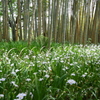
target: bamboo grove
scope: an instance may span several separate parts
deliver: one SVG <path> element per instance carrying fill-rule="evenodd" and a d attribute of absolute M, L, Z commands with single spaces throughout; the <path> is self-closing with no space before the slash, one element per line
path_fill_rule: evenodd
<path fill-rule="evenodd" d="M 88 40 L 89 41 L 92 41 L 90 42 L 96 44 L 100 43 L 100 0 L 0 0 L 0 41 L 4 40 L 8 41 L 12 40 L 13 41 L 18 41 L 22 40 L 30 42 L 40 36 L 42 36 L 48 38 L 48 43 L 50 44 L 52 41 L 62 43 L 67 43 L 65 42 L 71 43 L 86 44 Z"/>

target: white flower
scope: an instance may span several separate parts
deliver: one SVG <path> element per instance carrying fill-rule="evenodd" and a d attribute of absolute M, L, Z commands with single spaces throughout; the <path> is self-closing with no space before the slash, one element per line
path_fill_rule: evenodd
<path fill-rule="evenodd" d="M 5 96 L 4 95 L 4 94 L 0 94 L 0 98 Z"/>
<path fill-rule="evenodd" d="M 30 94 L 31 98 L 33 98 L 33 95 L 31 91 Z"/>
<path fill-rule="evenodd" d="M 78 62 L 74 62 L 74 65 L 78 64 L 76 63 Z"/>
<path fill-rule="evenodd" d="M 66 70 L 69 69 L 66 65 L 65 68 Z"/>
<path fill-rule="evenodd" d="M 29 59 L 29 56 L 27 55 L 23 58 Z"/>
<path fill-rule="evenodd" d="M 48 70 L 51 71 L 52 70 L 51 67 L 48 67 Z"/>
<path fill-rule="evenodd" d="M 48 71 L 44 70 L 42 71 L 45 73 Z"/>
<path fill-rule="evenodd" d="M 6 56 L 6 60 L 9 60 L 8 56 L 7 58 Z"/>
<path fill-rule="evenodd" d="M 47 78 L 49 78 L 49 75 L 47 74 L 44 76 Z"/>
<path fill-rule="evenodd" d="M 3 71 L 1 70 L 0 70 L 1 73 Z"/>
<path fill-rule="evenodd" d="M 0 81 L 5 81 L 6 78 L 1 78 Z"/>
<path fill-rule="evenodd" d="M 14 66 L 14 63 L 12 63 L 11 66 Z"/>
<path fill-rule="evenodd" d="M 64 61 L 63 60 L 59 61 L 63 63 Z"/>
<path fill-rule="evenodd" d="M 30 62 L 29 66 L 34 66 L 36 65 L 32 62 Z"/>
<path fill-rule="evenodd" d="M 75 64 L 72 63 L 69 65 L 73 66 Z"/>
<path fill-rule="evenodd" d="M 66 82 L 69 83 L 71 85 L 76 84 L 76 81 L 72 79 L 70 79 Z"/>
<path fill-rule="evenodd" d="M 39 70 L 37 71 L 42 72 L 42 70 Z"/>
<path fill-rule="evenodd" d="M 29 78 L 27 78 L 26 81 L 31 81 L 31 79 Z"/>
<path fill-rule="evenodd" d="M 31 57 L 36 58 L 36 56 L 33 56 Z"/>
<path fill-rule="evenodd" d="M 67 69 L 63 68 L 61 69 L 64 71 Z"/>
<path fill-rule="evenodd" d="M 32 73 L 35 75 L 38 73 L 36 72 Z"/>
<path fill-rule="evenodd" d="M 59 57 L 58 57 L 53 60 L 59 60 Z"/>
<path fill-rule="evenodd" d="M 82 77 L 85 77 L 87 75 L 83 74 Z"/>
<path fill-rule="evenodd" d="M 40 63 L 40 61 L 37 61 L 37 63 Z"/>
<path fill-rule="evenodd" d="M 43 61 L 45 62 L 42 62 L 42 64 L 46 64 L 48 62 Z"/>
<path fill-rule="evenodd" d="M 73 74 L 72 72 L 71 76 L 75 76 L 74 72 Z"/>
<path fill-rule="evenodd" d="M 11 83 L 12 84 L 16 87 L 18 87 L 18 84 L 17 86 L 13 80 Z"/>
<path fill-rule="evenodd" d="M 19 72 L 21 70 L 16 69 L 15 72 Z"/>
<path fill-rule="evenodd" d="M 18 97 L 19 100 L 22 100 L 26 95 L 26 93 L 20 93 L 15 97 Z"/>
<path fill-rule="evenodd" d="M 81 76 L 84 77 L 88 74 L 86 73 L 85 73 Z"/>
<path fill-rule="evenodd" d="M 11 74 L 16 76 L 16 72 L 12 71 Z"/>
<path fill-rule="evenodd" d="M 43 79 L 44 78 L 40 78 L 39 81 L 42 81 Z"/>

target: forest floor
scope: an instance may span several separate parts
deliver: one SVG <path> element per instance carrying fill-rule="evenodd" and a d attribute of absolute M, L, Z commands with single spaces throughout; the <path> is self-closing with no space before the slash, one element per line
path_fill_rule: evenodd
<path fill-rule="evenodd" d="M 92 45 L 94 44 L 82 46 L 84 45 L 75 45 L 67 44 L 63 45 L 55 43 L 51 45 L 49 49 L 44 46 L 37 43 L 33 43 L 29 46 L 28 47 L 26 42 L 12 42 L 8 43 L 6 42 L 2 42 L 4 43 L 0 43 L 0 100 L 100 100 L 100 45 Z"/>

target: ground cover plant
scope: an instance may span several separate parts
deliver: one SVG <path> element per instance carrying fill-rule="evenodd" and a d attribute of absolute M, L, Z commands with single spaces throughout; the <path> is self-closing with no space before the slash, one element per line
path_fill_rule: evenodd
<path fill-rule="evenodd" d="M 15 43 L 6 43 L 0 44 L 1 48 L 0 49 L 0 100 L 99 100 L 100 98 L 100 45 L 84 45 L 86 46 L 78 45 L 67 45 L 53 44 L 53 46 L 52 47 L 48 49 L 40 46 L 40 47 L 34 44 L 34 43 L 28 47 L 27 46 L 25 42 L 19 42 Z"/>

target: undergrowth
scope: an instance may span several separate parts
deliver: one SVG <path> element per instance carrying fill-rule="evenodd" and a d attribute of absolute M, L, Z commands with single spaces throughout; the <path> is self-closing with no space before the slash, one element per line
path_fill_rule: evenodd
<path fill-rule="evenodd" d="M 84 45 L 86 46 L 80 45 L 72 45 L 68 44 L 64 45 L 53 43 L 50 48 L 46 48 L 44 45 L 43 47 L 38 45 L 34 42 L 29 46 L 27 46 L 27 43 L 22 41 L 23 42 L 20 42 L 0 43 L 0 100 L 99 100 L 100 98 L 100 68 L 100 45 Z"/>

